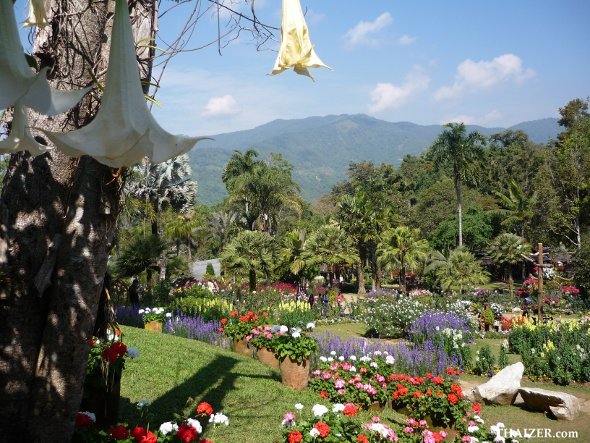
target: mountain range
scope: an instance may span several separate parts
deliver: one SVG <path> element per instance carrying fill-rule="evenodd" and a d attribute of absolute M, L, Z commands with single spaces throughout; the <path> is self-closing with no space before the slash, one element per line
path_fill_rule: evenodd
<path fill-rule="evenodd" d="M 189 153 L 193 174 L 198 183 L 198 198 L 200 203 L 211 205 L 221 201 L 226 194 L 221 178 L 226 163 L 235 150 L 243 151 L 252 148 L 258 151 L 261 158 L 267 158 L 270 152 L 278 152 L 294 166 L 293 177 L 301 186 L 303 198 L 310 202 L 331 190 L 335 183 L 345 180 L 349 162 L 371 161 L 377 164 L 384 163 L 399 165 L 404 156 L 419 154 L 430 146 L 444 128 L 439 125 L 420 125 L 408 122 L 388 122 L 362 114 L 352 115 L 332 115 L 289 120 L 275 120 L 253 129 L 214 135 L 212 140 L 201 141 Z M 486 136 L 507 130 L 523 130 L 534 143 L 546 143 L 555 138 L 560 131 L 557 119 L 547 118 L 517 124 L 508 128 L 488 128 L 467 124 L 467 131 L 476 130 Z"/>

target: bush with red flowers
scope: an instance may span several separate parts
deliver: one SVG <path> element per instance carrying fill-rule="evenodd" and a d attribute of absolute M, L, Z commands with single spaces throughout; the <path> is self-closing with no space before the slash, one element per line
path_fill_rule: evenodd
<path fill-rule="evenodd" d="M 268 316 L 263 313 L 259 315 L 257 312 L 249 311 L 245 314 L 241 315 L 236 311 L 232 311 L 228 318 L 222 318 L 221 322 L 223 326 L 220 329 L 224 334 L 234 340 L 242 340 L 246 338 L 246 336 L 251 335 L 251 331 L 260 325 L 265 323 Z"/>

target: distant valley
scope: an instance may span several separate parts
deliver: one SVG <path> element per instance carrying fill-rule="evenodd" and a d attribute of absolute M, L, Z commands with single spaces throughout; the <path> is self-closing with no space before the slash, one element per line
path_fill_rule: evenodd
<path fill-rule="evenodd" d="M 213 135 L 214 141 L 207 140 L 200 142 L 189 154 L 194 175 L 198 183 L 198 197 L 200 202 L 209 205 L 219 202 L 225 197 L 225 188 L 221 180 L 223 169 L 234 150 L 256 149 L 262 158 L 267 158 L 270 152 L 278 152 L 294 166 L 293 177 L 301 185 L 303 198 L 311 202 L 329 191 L 334 184 L 345 179 L 345 175 L 350 162 L 368 161 L 398 165 L 406 154 L 419 154 L 431 145 L 443 128 L 439 125 L 419 125 L 407 122 L 393 123 L 361 114 L 357 115 L 333 115 L 290 120 L 276 120 L 249 130 Z M 487 136 L 509 129 L 524 131 L 534 143 L 546 143 L 557 136 L 560 131 L 556 118 L 548 118 L 518 124 L 508 128 L 486 128 L 479 126 L 467 126 L 469 131 L 476 130 Z"/>

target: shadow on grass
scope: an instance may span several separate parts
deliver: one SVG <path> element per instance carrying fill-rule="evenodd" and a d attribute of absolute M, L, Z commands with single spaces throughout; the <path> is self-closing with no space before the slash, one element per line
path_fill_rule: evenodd
<path fill-rule="evenodd" d="M 189 406 L 193 409 L 200 401 L 206 401 L 212 405 L 214 411 L 222 410 L 224 399 L 229 392 L 236 389 L 236 379 L 241 378 L 265 379 L 281 381 L 276 372 L 266 375 L 246 373 L 234 370 L 236 365 L 242 360 L 225 355 L 218 355 L 209 363 L 200 369 L 187 379 L 179 383 L 173 388 L 153 401 L 149 406 L 149 422 L 153 425 L 158 425 L 163 422 L 171 420 L 178 414 L 182 414 L 183 410 Z M 132 412 L 134 421 L 144 422 L 146 417 L 141 417 L 141 411 L 126 398 L 121 398 L 121 411 Z M 182 365 L 181 360 L 177 364 Z"/>

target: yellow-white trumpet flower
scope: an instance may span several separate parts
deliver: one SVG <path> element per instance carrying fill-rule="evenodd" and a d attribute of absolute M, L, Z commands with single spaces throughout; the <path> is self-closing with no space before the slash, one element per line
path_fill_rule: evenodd
<path fill-rule="evenodd" d="M 116 0 L 116 6 L 111 39 L 111 45 L 104 92 L 99 109 L 94 119 L 86 126 L 74 131 L 63 133 L 44 131 L 50 140 L 55 144 L 56 148 L 71 156 L 90 155 L 103 164 L 113 167 L 128 166 L 137 163 L 147 156 L 155 163 L 159 163 L 187 152 L 200 140 L 207 137 L 190 138 L 171 135 L 162 129 L 152 116 L 145 100 L 141 85 L 128 9 L 126 0 Z"/>
<path fill-rule="evenodd" d="M 80 100 L 91 88 L 73 91 L 62 91 L 51 88 L 47 80 L 47 72 L 48 68 L 44 68 L 36 75 L 29 66 L 24 55 L 24 50 L 20 41 L 12 0 L 0 0 L 0 110 L 12 106 L 18 101 L 22 105 L 33 109 L 38 112 L 48 115 L 53 115 L 61 113 L 75 106 Z"/>
<path fill-rule="evenodd" d="M 278 74 L 289 68 L 293 68 L 296 73 L 313 78 L 307 68 L 329 67 L 322 62 L 315 52 L 311 43 L 308 29 L 299 0 L 282 0 L 282 11 L 281 42 L 278 55 L 273 69 L 271 74 Z"/>
<path fill-rule="evenodd" d="M 20 103 L 16 103 L 14 109 L 13 118 L 9 135 L 6 139 L 0 141 L 0 153 L 3 154 L 21 151 L 27 151 L 34 156 L 44 153 L 47 148 L 36 141 L 33 136 L 28 126 L 28 121 L 25 108 Z"/>
<path fill-rule="evenodd" d="M 24 26 L 35 26 L 42 27 L 48 24 L 47 14 L 45 6 L 45 0 L 29 0 L 29 15 L 27 19 L 24 23 Z"/>

